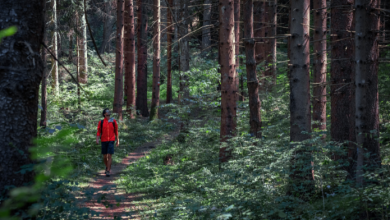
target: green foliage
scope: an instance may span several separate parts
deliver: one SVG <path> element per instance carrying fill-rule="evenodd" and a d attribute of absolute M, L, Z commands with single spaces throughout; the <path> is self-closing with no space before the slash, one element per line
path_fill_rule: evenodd
<path fill-rule="evenodd" d="M 17 32 L 17 28 L 16 26 L 12 26 L 3 30 L 0 30 L 0 44 L 2 40 L 2 39 L 6 37 L 8 37 L 13 35 Z"/>

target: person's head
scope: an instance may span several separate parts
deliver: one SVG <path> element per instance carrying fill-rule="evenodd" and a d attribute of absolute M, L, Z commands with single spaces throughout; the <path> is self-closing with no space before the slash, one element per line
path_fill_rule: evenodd
<path fill-rule="evenodd" d="M 105 110 L 104 108 L 102 115 L 104 116 L 102 117 L 109 118 L 111 114 L 111 113 L 109 109 L 107 108 Z"/>

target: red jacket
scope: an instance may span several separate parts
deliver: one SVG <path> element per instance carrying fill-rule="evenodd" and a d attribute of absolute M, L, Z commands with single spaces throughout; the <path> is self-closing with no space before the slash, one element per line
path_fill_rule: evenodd
<path fill-rule="evenodd" d="M 103 123 L 103 129 L 101 138 L 101 142 L 104 142 L 115 141 L 115 136 L 118 136 L 118 125 L 115 119 L 113 122 L 109 122 L 108 121 L 106 118 L 104 118 Z M 99 121 L 97 131 L 97 136 L 99 137 L 101 134 L 101 121 Z M 115 124 L 115 130 L 114 132 L 114 128 L 113 123 Z"/>

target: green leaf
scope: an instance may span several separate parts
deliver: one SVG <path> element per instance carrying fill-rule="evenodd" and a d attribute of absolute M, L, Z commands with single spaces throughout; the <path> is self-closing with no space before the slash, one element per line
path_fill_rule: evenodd
<path fill-rule="evenodd" d="M 12 26 L 10 27 L 0 31 L 0 43 L 2 39 L 3 38 L 8 37 L 13 35 L 17 32 L 17 28 L 16 26 Z"/>

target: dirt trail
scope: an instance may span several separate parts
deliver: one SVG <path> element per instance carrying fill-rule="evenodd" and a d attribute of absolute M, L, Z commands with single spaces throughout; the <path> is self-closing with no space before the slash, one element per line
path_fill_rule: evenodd
<path fill-rule="evenodd" d="M 121 163 L 112 166 L 110 177 L 106 177 L 103 170 L 101 170 L 96 178 L 91 181 L 85 192 L 93 193 L 92 199 L 89 199 L 83 196 L 84 204 L 82 205 L 98 213 L 100 216 L 92 216 L 92 219 L 140 219 L 136 211 L 142 207 L 134 207 L 133 201 L 142 195 L 136 194 L 126 194 L 125 189 L 118 189 L 115 183 L 124 169 L 139 159 L 143 157 L 160 144 L 161 144 L 163 140 L 169 141 L 176 137 L 179 133 L 179 131 L 174 131 L 152 142 L 146 143 L 139 147 L 133 152 L 123 159 Z"/>

